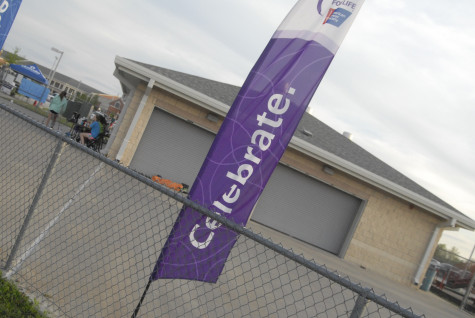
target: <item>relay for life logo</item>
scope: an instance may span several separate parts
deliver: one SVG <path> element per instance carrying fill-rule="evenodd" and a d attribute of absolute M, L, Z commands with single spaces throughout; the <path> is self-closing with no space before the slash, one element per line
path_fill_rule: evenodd
<path fill-rule="evenodd" d="M 343 22 L 345 22 L 355 9 L 357 5 L 355 2 L 350 1 L 332 0 L 332 6 L 336 6 L 339 8 L 330 8 L 324 21 L 323 24 L 330 24 L 335 26 L 340 27 Z M 319 7 L 321 4 L 319 1 Z M 318 5 L 317 8 L 318 10 Z"/>
<path fill-rule="evenodd" d="M 2 14 L 6 12 L 9 6 L 9 2 L 6 0 L 4 0 L 0 5 L 0 20 L 1 22 Z"/>
<path fill-rule="evenodd" d="M 42 74 L 41 73 L 34 65 L 28 65 L 24 67 L 28 69 L 32 72 L 38 75 Z"/>

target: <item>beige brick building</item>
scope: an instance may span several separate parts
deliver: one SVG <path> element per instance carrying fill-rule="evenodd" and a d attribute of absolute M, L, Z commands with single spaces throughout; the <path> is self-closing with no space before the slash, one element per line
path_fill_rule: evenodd
<path fill-rule="evenodd" d="M 426 190 L 309 114 L 305 114 L 291 142 L 267 186 L 251 216 L 252 220 L 298 239 L 313 248 L 321 248 L 342 258 L 370 269 L 404 284 L 420 284 L 443 230 L 449 228 L 474 230 L 475 222 Z M 187 171 L 190 165 L 200 167 L 210 145 L 238 91 L 238 87 L 117 57 L 115 76 L 120 80 L 125 96 L 125 105 L 105 150 L 110 158 L 119 160 L 123 164 L 147 175 L 153 175 L 158 171 L 168 178 L 191 184 L 194 178 L 194 170 Z M 285 207 L 286 201 L 298 200 L 291 212 Z"/>

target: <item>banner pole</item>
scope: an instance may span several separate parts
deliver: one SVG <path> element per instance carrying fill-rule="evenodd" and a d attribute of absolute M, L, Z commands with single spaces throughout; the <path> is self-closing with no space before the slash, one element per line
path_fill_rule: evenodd
<path fill-rule="evenodd" d="M 146 287 L 138 304 L 131 318 L 136 318 L 140 309 L 142 303 L 149 288 L 151 284 L 152 280 L 152 278 L 150 277 Z"/>

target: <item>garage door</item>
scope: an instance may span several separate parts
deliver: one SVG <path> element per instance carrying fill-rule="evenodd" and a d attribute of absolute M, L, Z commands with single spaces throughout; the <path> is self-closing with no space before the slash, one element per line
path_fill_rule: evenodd
<path fill-rule="evenodd" d="M 185 121 L 156 108 L 153 112 L 129 167 L 148 176 L 156 175 L 160 175 L 165 178 L 181 183 L 185 183 L 191 186 L 198 173 L 201 166 L 214 139 L 214 135 Z"/>
<path fill-rule="evenodd" d="M 252 216 L 253 220 L 309 243 L 335 254 L 340 254 L 361 206 L 362 200 L 314 179 L 299 173 L 294 170 L 279 164 L 272 175 L 259 200 Z"/>
<path fill-rule="evenodd" d="M 252 220 L 260 223 L 319 247 L 335 254 L 339 255 L 361 205 L 361 200 L 289 168 L 279 164 L 275 170 L 261 196 L 252 215 Z M 213 134 L 174 116 L 156 108 L 153 112 L 140 143 L 130 165 L 131 168 L 150 176 L 157 174 L 175 181 L 191 185 L 196 177 L 214 138 Z"/>

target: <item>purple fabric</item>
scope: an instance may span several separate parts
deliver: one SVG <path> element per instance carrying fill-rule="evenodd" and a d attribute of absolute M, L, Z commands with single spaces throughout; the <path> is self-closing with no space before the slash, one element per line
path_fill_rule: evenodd
<path fill-rule="evenodd" d="M 330 51 L 313 41 L 306 41 L 299 39 L 272 39 L 255 65 L 240 91 L 221 127 L 190 191 L 190 199 L 241 225 L 245 225 L 253 208 L 289 142 L 314 93 L 334 56 Z M 233 245 L 237 239 L 237 234 L 190 208 L 184 208 L 180 213 L 163 249 L 152 274 L 152 279 L 167 278 L 191 279 L 208 282 L 216 282 L 222 270 Z"/>

